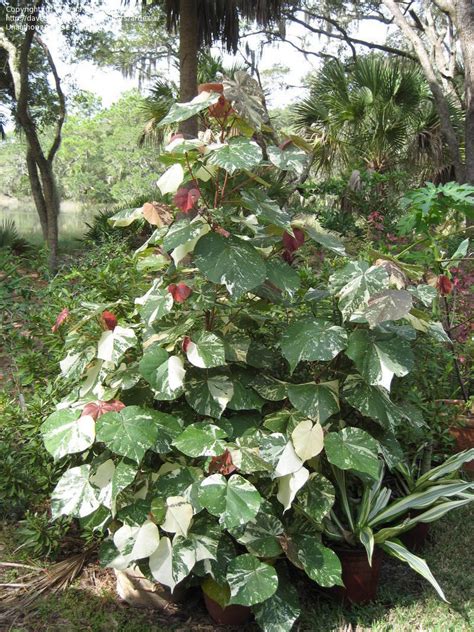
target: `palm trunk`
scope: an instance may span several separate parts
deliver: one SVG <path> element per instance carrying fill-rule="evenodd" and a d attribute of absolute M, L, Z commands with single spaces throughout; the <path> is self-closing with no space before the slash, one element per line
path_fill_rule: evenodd
<path fill-rule="evenodd" d="M 180 102 L 187 102 L 197 95 L 197 57 L 199 48 L 198 31 L 197 0 L 180 0 L 180 33 L 179 31 L 180 45 L 179 53 L 180 61 Z M 197 118 L 194 117 L 181 123 L 180 128 L 180 132 L 189 137 L 196 137 L 198 130 Z"/>

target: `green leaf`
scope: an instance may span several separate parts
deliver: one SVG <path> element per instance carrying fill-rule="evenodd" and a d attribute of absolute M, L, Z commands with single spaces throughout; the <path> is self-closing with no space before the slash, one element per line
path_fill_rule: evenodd
<path fill-rule="evenodd" d="M 187 426 L 182 432 L 174 441 L 174 446 L 180 451 L 188 456 L 194 457 L 207 456 L 217 456 L 223 453 L 226 447 L 226 443 L 222 439 L 226 437 L 226 432 L 215 425 L 203 422 L 199 422 Z"/>
<path fill-rule="evenodd" d="M 256 622 L 264 632 L 291 632 L 294 624 L 300 615 L 301 611 L 299 603 L 297 590 L 291 581 L 287 573 L 277 569 L 278 579 L 278 586 L 277 590 L 270 598 L 259 604 L 254 605 L 252 609 L 255 615 Z"/>
<path fill-rule="evenodd" d="M 391 541 L 387 540 L 379 546 L 388 554 L 406 563 L 416 572 L 429 581 L 443 600 L 447 602 L 447 600 L 441 588 L 431 572 L 425 560 L 413 554 L 404 546 L 398 541 Z"/>
<path fill-rule="evenodd" d="M 291 224 L 291 216 L 276 203 L 275 201 L 268 197 L 264 191 L 257 189 L 241 190 L 242 201 L 244 206 L 266 222 L 282 228 L 292 233 Z"/>
<path fill-rule="evenodd" d="M 141 206 L 137 208 L 131 208 L 122 210 L 118 212 L 112 216 L 106 221 L 115 228 L 122 227 L 126 227 L 133 223 L 137 219 L 143 218 L 143 211 Z"/>
<path fill-rule="evenodd" d="M 185 388 L 186 400 L 191 407 L 197 412 L 202 415 L 219 419 L 231 399 L 234 392 L 234 388 L 232 383 L 228 377 L 224 375 L 215 375 L 210 377 L 196 377 L 186 382 Z"/>
<path fill-rule="evenodd" d="M 415 287 L 410 287 L 406 289 L 421 302 L 424 306 L 429 307 L 437 296 L 437 289 L 429 285 L 421 284 Z"/>
<path fill-rule="evenodd" d="M 388 321 L 395 321 L 406 317 L 412 308 L 413 303 L 411 294 L 406 290 L 401 290 L 389 289 L 371 296 L 367 302 L 367 307 L 364 309 L 363 314 L 372 329 L 378 324 Z"/>
<path fill-rule="evenodd" d="M 96 425 L 97 441 L 102 442 L 114 453 L 130 458 L 138 463 L 141 461 L 147 450 L 155 446 L 158 436 L 160 412 L 149 409 L 145 410 L 137 406 L 129 406 L 118 412 L 106 413 L 99 418 Z"/>
<path fill-rule="evenodd" d="M 173 298 L 171 294 L 167 289 L 159 287 L 160 281 L 155 280 L 149 291 L 141 297 L 135 299 L 135 304 L 138 305 L 138 310 L 141 317 L 145 324 L 150 327 L 156 322 L 160 320 L 172 310 L 173 306 Z"/>
<path fill-rule="evenodd" d="M 79 410 L 62 409 L 55 412 L 50 415 L 41 426 L 40 430 L 43 436 L 43 440 L 47 451 L 57 460 L 68 454 L 82 452 L 88 448 L 94 443 L 95 433 L 95 423 L 92 417 L 88 416 L 81 417 Z"/>
<path fill-rule="evenodd" d="M 443 267 L 448 269 L 459 265 L 462 258 L 466 257 L 469 247 L 469 238 L 466 238 L 460 243 L 456 250 L 451 257 L 449 261 L 441 263 Z"/>
<path fill-rule="evenodd" d="M 258 512 L 262 499 L 255 487 L 240 475 L 233 474 L 228 480 L 220 474 L 214 474 L 202 480 L 199 492 L 199 502 L 213 515 L 219 517 L 219 522 L 227 529 L 245 524 L 254 519 Z"/>
<path fill-rule="evenodd" d="M 312 473 L 307 482 L 296 495 L 297 503 L 309 517 L 316 523 L 321 523 L 323 519 L 333 507 L 335 500 L 335 492 L 332 483 L 322 475 L 318 473 Z"/>
<path fill-rule="evenodd" d="M 163 240 L 163 248 L 168 252 L 188 242 L 193 240 L 201 234 L 203 226 L 203 222 L 201 218 L 197 218 L 191 222 L 189 219 L 181 219 L 173 223 L 169 228 Z"/>
<path fill-rule="evenodd" d="M 398 406 L 391 401 L 388 393 L 383 387 L 370 385 L 361 377 L 357 375 L 349 375 L 344 384 L 342 396 L 345 400 L 365 416 L 378 421 L 385 429 L 393 429 L 403 421 L 406 417 L 406 413 Z"/>
<path fill-rule="evenodd" d="M 288 384 L 288 398 L 295 408 L 312 419 L 322 424 L 331 416 L 339 411 L 338 381 L 322 383 Z"/>
<path fill-rule="evenodd" d="M 152 449 L 158 453 L 166 453 L 172 450 L 173 442 L 180 434 L 182 431 L 182 426 L 175 416 L 159 411 L 154 411 L 154 423 L 156 423 L 158 430 L 157 440 Z"/>
<path fill-rule="evenodd" d="M 298 560 L 301 564 L 309 577 L 323 587 L 330 587 L 336 585 L 343 586 L 341 575 L 342 570 L 340 561 L 335 552 L 321 544 L 318 540 L 313 537 L 305 535 L 300 535 L 292 537 L 292 543 Z"/>
<path fill-rule="evenodd" d="M 248 291 L 263 283 L 267 274 L 265 263 L 256 249 L 245 240 L 232 236 L 226 238 L 212 231 L 199 239 L 194 251 L 194 262 L 199 269 L 212 283 L 225 284 L 229 293 L 237 299 Z"/>
<path fill-rule="evenodd" d="M 367 432 L 358 428 L 348 427 L 338 432 L 331 432 L 326 435 L 325 440 L 325 448 L 327 457 L 329 462 L 343 470 L 353 470 L 367 474 L 373 478 L 377 479 L 379 474 L 378 445 L 376 441 Z"/>
<path fill-rule="evenodd" d="M 290 145 L 282 149 L 274 145 L 270 145 L 267 150 L 268 152 L 269 160 L 278 168 L 284 171 L 292 171 L 298 175 L 302 175 L 308 162 L 308 153 L 298 147 Z"/>
<path fill-rule="evenodd" d="M 414 359 L 409 342 L 396 336 L 381 335 L 375 332 L 359 329 L 350 334 L 348 346 L 345 352 L 347 356 L 353 360 L 358 370 L 368 383 L 375 386 L 382 386 L 389 392 L 393 375 L 400 377 L 408 374 L 414 366 Z"/>
<path fill-rule="evenodd" d="M 296 217 L 292 220 L 292 224 L 294 227 L 298 227 L 304 230 L 312 240 L 340 256 L 347 256 L 344 245 L 340 238 L 340 236 L 323 228 L 315 217 L 314 215 L 304 214 Z"/>
<path fill-rule="evenodd" d="M 207 154 L 207 164 L 214 165 L 222 168 L 232 175 L 238 170 L 247 170 L 251 169 L 260 163 L 262 159 L 262 150 L 256 142 L 241 136 L 238 136 L 230 139 L 227 143 L 218 146 Z"/>
<path fill-rule="evenodd" d="M 190 489 L 194 483 L 202 478 L 202 473 L 201 469 L 197 468 L 181 466 L 174 464 L 166 463 L 160 468 L 158 477 L 153 485 L 152 492 L 163 499 L 172 496 L 181 496 L 188 497 Z"/>
<path fill-rule="evenodd" d="M 234 389 L 234 392 L 232 397 L 228 404 L 228 408 L 235 411 L 246 410 L 261 410 L 263 406 L 264 401 L 251 386 L 253 382 L 254 376 L 254 372 L 248 372 L 243 369 L 242 370 L 234 369 L 231 377 Z"/>
<path fill-rule="evenodd" d="M 278 585 L 278 577 L 275 569 L 271 566 L 260 561 L 252 555 L 248 554 L 244 554 L 237 557 L 231 561 L 228 567 L 226 578 L 230 588 L 231 594 L 231 598 L 228 604 L 238 604 L 246 606 L 250 606 L 264 601 L 270 597 L 276 592 Z"/>
<path fill-rule="evenodd" d="M 295 295 L 300 285 L 300 278 L 298 272 L 281 259 L 272 258 L 266 262 L 267 270 L 267 281 L 286 294 L 291 298 Z"/>
<path fill-rule="evenodd" d="M 356 312 L 365 308 L 370 297 L 388 288 L 389 282 L 389 276 L 384 268 L 376 266 L 369 267 L 369 264 L 364 261 L 352 261 L 342 269 L 333 274 L 330 278 L 330 285 L 337 293 L 339 297 L 339 308 L 343 316 L 344 320 L 352 320 L 358 316 Z"/>
<path fill-rule="evenodd" d="M 191 100 L 190 102 L 182 103 L 174 103 L 166 116 L 160 121 L 159 126 L 161 127 L 186 120 L 201 112 L 217 102 L 220 95 L 214 92 L 202 92 Z"/>
<path fill-rule="evenodd" d="M 292 323 L 283 334 L 280 343 L 283 355 L 290 364 L 290 370 L 293 372 L 299 362 L 303 360 L 312 361 L 330 361 L 347 345 L 347 334 L 344 329 L 329 322 L 310 317 L 306 317 Z"/>
<path fill-rule="evenodd" d="M 281 401 L 287 398 L 287 390 L 288 384 L 270 376 L 259 374 L 253 380 L 251 384 L 252 388 L 262 397 L 270 401 Z"/>
<path fill-rule="evenodd" d="M 98 344 L 97 358 L 106 361 L 112 362 L 116 365 L 125 352 L 136 344 L 136 336 L 132 328 L 124 328 L 117 325 L 113 331 L 109 330 L 103 332 Z"/>
<path fill-rule="evenodd" d="M 206 331 L 200 333 L 189 342 L 186 351 L 188 361 L 195 366 L 201 368 L 211 368 L 221 366 L 225 364 L 225 349 L 223 341 L 213 333 Z"/>
<path fill-rule="evenodd" d="M 237 529 L 231 530 L 231 534 L 238 542 L 246 547 L 249 553 L 258 557 L 269 558 L 278 556 L 283 552 L 278 538 L 284 533 L 284 527 L 280 520 L 275 516 L 272 508 L 269 502 L 263 500 L 259 511 L 255 518 L 244 526 Z"/>
<path fill-rule="evenodd" d="M 141 374 L 154 390 L 154 398 L 160 401 L 170 401 L 175 399 L 181 395 L 183 390 L 185 371 L 182 360 L 177 356 L 168 357 L 168 353 L 158 344 L 155 343 L 146 349 L 139 364 L 139 370 Z"/>
<path fill-rule="evenodd" d="M 61 477 L 52 493 L 51 500 L 51 512 L 53 520 L 62 515 L 66 515 L 79 518 L 85 517 L 92 513 L 99 507 L 100 503 L 92 486 L 89 481 L 91 465 L 83 465 L 67 470 Z"/>

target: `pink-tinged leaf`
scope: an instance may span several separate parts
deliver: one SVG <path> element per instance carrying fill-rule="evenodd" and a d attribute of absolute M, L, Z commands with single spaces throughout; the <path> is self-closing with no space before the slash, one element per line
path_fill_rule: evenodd
<path fill-rule="evenodd" d="M 184 139 L 184 135 L 180 133 L 175 133 L 177 134 L 173 134 L 170 139 L 170 143 L 178 139 Z"/>
<path fill-rule="evenodd" d="M 188 213 L 194 208 L 197 201 L 201 195 L 199 189 L 194 186 L 190 188 L 183 187 L 179 188 L 173 199 L 174 203 L 179 209 L 185 213 Z"/>
<path fill-rule="evenodd" d="M 294 237 L 285 231 L 282 238 L 283 245 L 286 251 L 290 253 L 294 252 L 300 248 L 304 243 L 305 239 L 305 235 L 303 231 L 298 228 L 293 228 Z"/>
<path fill-rule="evenodd" d="M 192 342 L 190 337 L 189 336 L 185 336 L 182 343 L 182 350 L 185 354 L 186 353 L 188 349 L 191 342 Z"/>
<path fill-rule="evenodd" d="M 216 104 L 209 106 L 208 110 L 210 115 L 218 119 L 224 119 L 234 112 L 234 110 L 229 102 L 222 94 L 218 100 Z"/>
<path fill-rule="evenodd" d="M 102 322 L 106 329 L 113 331 L 117 325 L 118 321 L 117 322 L 117 318 L 113 313 L 106 310 L 102 313 L 101 318 Z"/>
<path fill-rule="evenodd" d="M 125 408 L 125 404 L 118 400 L 103 401 L 99 400 L 97 401 L 88 403 L 84 408 L 81 416 L 90 416 L 96 421 L 98 417 L 108 412 L 118 412 L 124 408 Z"/>
<path fill-rule="evenodd" d="M 58 330 L 62 323 L 67 319 L 69 315 L 69 311 L 68 308 L 64 308 L 59 314 L 56 319 L 55 323 L 50 330 L 54 333 Z"/>
<path fill-rule="evenodd" d="M 230 237 L 230 232 L 220 226 L 217 226 L 213 228 L 214 232 L 215 232 L 226 238 Z"/>
<path fill-rule="evenodd" d="M 453 285 L 450 279 L 445 275 L 440 275 L 438 278 L 437 282 L 437 286 L 439 293 L 443 296 L 449 295 L 452 291 Z"/>
<path fill-rule="evenodd" d="M 171 284 L 168 286 L 168 290 L 171 294 L 175 302 L 181 303 L 185 302 L 192 292 L 191 288 L 184 283 L 179 283 L 177 284 Z"/>

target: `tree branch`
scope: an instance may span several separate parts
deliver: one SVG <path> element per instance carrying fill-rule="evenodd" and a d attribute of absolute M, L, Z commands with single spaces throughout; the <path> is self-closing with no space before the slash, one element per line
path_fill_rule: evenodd
<path fill-rule="evenodd" d="M 349 42 L 353 45 L 360 45 L 373 50 L 378 50 L 410 59 L 413 61 L 418 62 L 417 57 L 407 51 L 389 46 L 355 38 L 347 34 L 346 37 L 341 34 L 337 34 L 326 30 L 314 27 L 313 26 L 291 14 L 286 14 L 289 19 L 305 27 L 313 33 L 346 42 L 349 46 Z M 324 16 L 320 16 L 322 20 L 328 21 Z"/>

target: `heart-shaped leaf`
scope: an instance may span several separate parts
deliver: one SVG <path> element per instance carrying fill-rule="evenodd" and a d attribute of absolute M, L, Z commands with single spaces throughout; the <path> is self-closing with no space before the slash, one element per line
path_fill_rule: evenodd
<path fill-rule="evenodd" d="M 46 450 L 57 460 L 68 454 L 82 452 L 88 448 L 94 443 L 95 433 L 95 421 L 90 415 L 80 416 L 80 410 L 61 409 L 55 412 L 50 415 L 41 426 L 41 430 Z"/>
<path fill-rule="evenodd" d="M 199 499 L 202 505 L 213 515 L 219 517 L 219 522 L 227 529 L 245 524 L 254 519 L 258 512 L 262 499 L 259 493 L 253 485 L 241 476 L 234 474 L 228 480 L 220 474 L 214 474 L 202 480 L 199 492 Z"/>
<path fill-rule="evenodd" d="M 291 372 L 295 369 L 298 363 L 303 360 L 312 361 L 331 361 L 347 344 L 347 332 L 342 328 L 329 322 L 310 317 L 306 317 L 292 323 L 283 334 L 281 340 L 281 350 L 290 365 Z"/>
<path fill-rule="evenodd" d="M 95 491 L 90 482 L 89 478 L 91 467 L 90 465 L 82 465 L 68 470 L 63 474 L 52 493 L 51 502 L 51 510 L 52 518 L 55 519 L 62 515 L 66 515 L 79 518 L 87 516 L 94 512 L 100 504 Z"/>
<path fill-rule="evenodd" d="M 184 454 L 191 457 L 210 456 L 216 456 L 221 454 L 225 450 L 226 444 L 223 440 L 226 436 L 226 432 L 215 425 L 203 422 L 199 422 L 187 426 L 179 436 L 174 440 L 174 446 Z"/>
<path fill-rule="evenodd" d="M 331 416 L 339 411 L 338 381 L 322 383 L 288 384 L 288 397 L 295 408 L 312 419 L 322 424 Z"/>
<path fill-rule="evenodd" d="M 211 368 L 221 366 L 225 364 L 225 350 L 223 341 L 219 337 L 212 333 L 207 331 L 203 331 L 192 339 L 188 344 L 186 349 L 186 353 L 188 361 L 195 366 L 201 368 Z"/>
<path fill-rule="evenodd" d="M 238 604 L 248 606 L 263 602 L 270 597 L 276 592 L 278 585 L 278 577 L 274 568 L 268 564 L 261 562 L 255 557 L 249 554 L 245 554 L 237 557 L 231 561 L 228 567 L 226 578 L 230 588 L 231 594 L 231 598 L 228 604 Z"/>
<path fill-rule="evenodd" d="M 377 441 L 366 432 L 360 428 L 348 427 L 338 432 L 331 432 L 326 435 L 325 440 L 325 450 L 329 462 L 343 470 L 353 470 L 367 474 L 373 478 L 377 479 L 379 474 L 378 446 Z"/>
<path fill-rule="evenodd" d="M 112 412 L 102 415 L 96 423 L 97 441 L 102 442 L 114 453 L 130 458 L 137 462 L 141 461 L 147 450 L 154 447 L 158 437 L 159 421 L 160 413 L 151 409 L 143 409 L 138 406 L 129 406 L 118 412 Z"/>
<path fill-rule="evenodd" d="M 266 268 L 264 260 L 253 246 L 244 240 L 234 236 L 224 237 L 212 231 L 200 238 L 194 250 L 194 262 L 199 269 L 212 283 L 224 284 L 229 292 L 233 297 L 238 298 L 248 291 L 263 283 L 266 277 Z"/>

